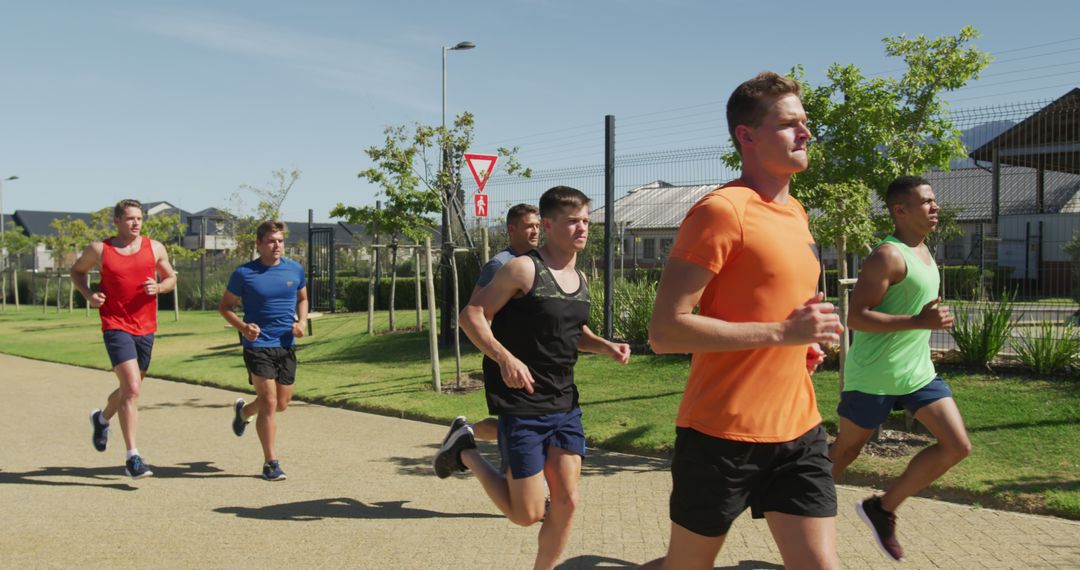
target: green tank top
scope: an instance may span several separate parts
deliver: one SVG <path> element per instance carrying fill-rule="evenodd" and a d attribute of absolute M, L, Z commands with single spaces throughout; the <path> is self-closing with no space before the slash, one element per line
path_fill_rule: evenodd
<path fill-rule="evenodd" d="M 929 342 L 931 330 L 919 329 L 884 333 L 855 331 L 852 347 L 847 356 L 844 368 L 844 390 L 879 395 L 903 395 L 913 393 L 931 382 L 937 376 L 931 360 Z M 888 288 L 881 303 L 872 310 L 894 315 L 917 315 L 928 302 L 938 297 L 940 279 L 936 263 L 932 259 L 929 265 L 919 258 L 914 250 L 890 234 L 878 246 L 890 244 L 902 254 L 906 264 L 906 277 Z"/>

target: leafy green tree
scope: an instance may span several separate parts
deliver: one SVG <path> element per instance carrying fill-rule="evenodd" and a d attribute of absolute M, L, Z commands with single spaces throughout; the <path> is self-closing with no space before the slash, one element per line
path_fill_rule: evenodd
<path fill-rule="evenodd" d="M 828 84 L 815 86 L 806 81 L 801 66 L 792 70 L 791 76 L 801 83 L 803 104 L 808 116 L 808 126 L 816 139 L 808 146 L 809 168 L 792 179 L 791 191 L 811 212 L 816 241 L 834 246 L 838 251 L 841 277 L 848 276 L 847 252 L 864 250 L 874 239 L 877 226 L 871 209 L 873 192 L 882 196 L 887 186 L 896 176 L 948 169 L 950 161 L 966 152 L 941 94 L 956 90 L 977 77 L 990 60 L 989 55 L 969 45 L 979 34 L 973 27 L 964 27 L 957 35 L 931 39 L 921 35 L 883 38 L 887 56 L 902 58 L 907 67 L 902 77 L 867 77 L 854 65 L 833 64 L 827 71 Z M 734 152 L 725 157 L 731 165 L 739 163 Z"/>
<path fill-rule="evenodd" d="M 280 220 L 282 204 L 301 176 L 301 171 L 294 168 L 290 170 L 280 169 L 272 172 L 272 180 L 262 186 L 243 184 L 230 197 L 231 206 L 225 209 L 236 245 L 235 251 L 243 255 L 251 255 L 255 252 L 256 230 L 261 221 L 273 219 Z M 255 197 L 255 206 L 249 206 L 247 200 L 249 193 Z"/>
<path fill-rule="evenodd" d="M 370 146 L 365 152 L 374 165 L 359 172 L 359 177 L 377 186 L 377 195 L 385 198 L 382 209 L 370 205 L 349 207 L 340 202 L 330 213 L 331 217 L 342 218 L 351 223 L 364 225 L 371 236 L 377 231 L 390 236 L 391 266 L 390 329 L 395 329 L 394 309 L 398 240 L 404 237 L 418 243 L 430 234 L 431 228 L 436 225 L 435 216 L 445 209 L 450 215 L 450 235 L 443 240 L 452 246 L 467 237 L 461 214 L 461 177 L 464 166 L 464 156 L 473 142 L 474 116 L 467 112 L 456 117 L 452 125 L 446 129 L 419 124 L 411 126 L 390 126 L 385 129 L 383 146 Z M 497 153 L 504 159 L 500 162 L 507 173 L 528 177 L 532 174 L 515 159 L 517 149 L 498 148 Z M 444 258 L 456 274 L 456 264 L 452 252 L 444 252 Z M 440 169 L 438 162 L 445 148 L 447 168 Z"/>
<path fill-rule="evenodd" d="M 172 262 L 183 261 L 192 261 L 197 259 L 204 253 L 202 249 L 188 249 L 179 242 L 187 229 L 187 225 L 180 223 L 180 214 L 159 214 L 143 220 L 142 234 L 160 242 L 164 245 Z"/>
<path fill-rule="evenodd" d="M 14 299 L 17 309 L 19 304 L 18 279 L 18 270 L 22 265 L 22 256 L 31 253 L 40 241 L 38 238 L 27 236 L 24 229 L 15 223 L 14 227 L 10 226 L 0 235 L 0 255 L 4 256 L 3 261 L 0 265 L 3 269 L 7 269 L 11 256 L 15 257 L 14 269 L 11 273 L 13 282 L 12 286 Z M 7 278 L 7 272 L 4 270 L 0 289 L 0 294 L 6 304 Z"/>

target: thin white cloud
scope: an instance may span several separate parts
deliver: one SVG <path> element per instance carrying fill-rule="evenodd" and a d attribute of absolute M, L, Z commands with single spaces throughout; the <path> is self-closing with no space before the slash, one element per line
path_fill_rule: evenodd
<path fill-rule="evenodd" d="M 430 69 L 421 67 L 400 53 L 383 47 L 357 41 L 326 37 L 243 18 L 217 13 L 197 12 L 157 11 L 136 18 L 136 26 L 150 33 L 208 49 L 278 63 L 307 74 L 326 87 L 352 94 L 366 95 L 427 112 L 437 111 L 439 102 L 411 95 L 430 91 Z"/>

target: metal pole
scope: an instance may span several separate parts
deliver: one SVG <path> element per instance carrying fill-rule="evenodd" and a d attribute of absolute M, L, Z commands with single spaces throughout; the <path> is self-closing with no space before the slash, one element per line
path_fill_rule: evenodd
<path fill-rule="evenodd" d="M 414 271 L 415 293 L 416 315 L 416 331 L 422 331 L 422 309 L 423 301 L 420 282 L 421 274 L 420 266 L 421 258 L 419 243 L 414 250 Z"/>
<path fill-rule="evenodd" d="M 312 237 L 312 232 L 314 220 L 313 213 L 313 209 L 308 209 L 308 251 L 307 260 L 308 264 L 307 275 L 309 281 L 315 280 L 314 247 Z M 312 283 L 314 286 L 309 289 L 311 293 L 309 296 L 309 308 L 320 301 L 319 297 L 320 293 L 318 283 Z"/>
<path fill-rule="evenodd" d="M 200 310 L 206 311 L 206 273 L 205 269 L 206 255 L 206 215 L 201 217 L 201 224 L 199 240 L 202 251 L 200 258 Z"/>
<path fill-rule="evenodd" d="M 605 118 L 605 177 L 604 268 L 605 272 L 604 281 L 604 337 L 610 340 L 613 336 L 613 284 L 614 272 L 613 243 L 613 232 L 616 213 L 614 204 L 615 170 L 614 140 L 615 117 L 608 114 Z"/>

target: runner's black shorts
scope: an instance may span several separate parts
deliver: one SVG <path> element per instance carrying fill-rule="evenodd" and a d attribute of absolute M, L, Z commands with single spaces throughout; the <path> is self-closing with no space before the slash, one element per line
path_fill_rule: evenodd
<path fill-rule="evenodd" d="M 249 374 L 249 383 L 251 383 L 251 375 L 275 380 L 279 385 L 291 385 L 295 382 L 296 368 L 297 361 L 294 348 L 271 347 L 259 348 L 250 348 L 244 347 L 243 352 L 244 361 Z"/>
<path fill-rule="evenodd" d="M 673 522 L 699 535 L 716 538 L 727 533 L 735 519 L 749 507 L 754 518 L 763 518 L 767 511 L 807 517 L 835 517 L 837 510 L 835 486 L 832 477 L 825 430 L 820 424 L 794 440 L 778 443 L 751 443 L 716 438 L 688 428 L 678 428 L 672 465 L 673 490 L 670 499 L 670 517 Z"/>

